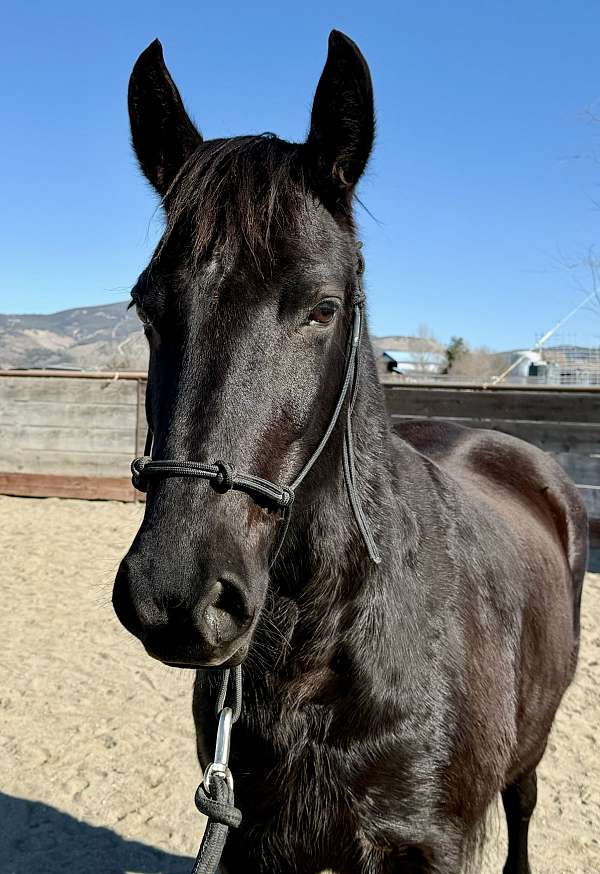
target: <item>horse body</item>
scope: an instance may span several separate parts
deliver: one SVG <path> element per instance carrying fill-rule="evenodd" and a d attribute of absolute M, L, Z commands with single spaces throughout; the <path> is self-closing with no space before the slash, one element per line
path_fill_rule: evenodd
<path fill-rule="evenodd" d="M 386 574 L 362 569 L 359 579 L 328 562 L 311 568 L 307 577 L 286 586 L 299 595 L 276 594 L 265 622 L 256 630 L 255 645 L 269 662 L 247 672 L 245 708 L 235 732 L 233 767 L 237 777 L 237 797 L 246 819 L 240 834 L 231 835 L 225 858 L 229 870 L 270 871 L 459 871 L 489 804 L 499 793 L 533 772 L 541 758 L 558 704 L 574 673 L 578 643 L 578 609 L 586 555 L 585 512 L 576 489 L 553 460 L 537 449 L 506 435 L 431 422 L 412 422 L 389 435 L 391 467 L 376 492 L 387 517 L 397 520 L 384 531 Z M 194 708 L 200 762 L 207 765 L 214 742 L 206 702 L 213 701 L 210 676 L 197 674 Z M 337 512 L 322 494 L 320 512 L 328 518 L 298 522 L 296 565 L 303 566 L 300 554 L 319 554 L 319 530 L 332 530 Z"/>
<path fill-rule="evenodd" d="M 587 516 L 573 484 L 547 455 L 512 437 L 437 423 L 408 422 L 393 432 L 387 414 L 367 333 L 358 346 L 358 392 L 345 400 L 355 437 L 350 452 L 357 473 L 346 473 L 348 433 L 341 419 L 295 495 L 290 524 L 282 548 L 277 515 L 242 493 L 222 493 L 202 480 L 154 478 L 149 486 L 143 523 L 117 574 L 112 601 L 122 622 L 161 662 L 198 670 L 194 699 L 199 758 L 206 766 L 213 751 L 215 676 L 206 669 L 244 664 L 244 707 L 234 730 L 231 763 L 244 822 L 229 835 L 224 862 L 230 871 L 313 874 L 328 867 L 341 874 L 411 872 L 454 874 L 470 859 L 486 809 L 500 791 L 507 815 L 510 848 L 504 874 L 528 873 L 527 825 L 535 803 L 535 774 L 556 710 L 575 669 L 579 629 L 578 615 L 587 544 Z M 130 80 L 129 103 L 133 142 L 141 167 L 162 198 L 168 222 L 159 247 L 131 294 L 151 345 L 147 405 L 154 460 L 197 461 L 212 469 L 241 471 L 283 485 L 293 482 L 321 441 L 340 393 L 349 326 L 361 295 L 352 200 L 373 144 L 374 122 L 371 82 L 365 60 L 349 38 L 333 31 L 305 143 L 290 144 L 269 135 L 205 141 L 190 120 L 155 42 L 139 57 Z M 351 479 L 382 561 L 372 562 L 349 502 Z"/>

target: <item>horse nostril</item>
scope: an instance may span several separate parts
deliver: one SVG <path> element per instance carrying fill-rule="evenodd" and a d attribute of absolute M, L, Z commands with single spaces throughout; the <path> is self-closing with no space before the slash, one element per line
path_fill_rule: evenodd
<path fill-rule="evenodd" d="M 167 596 L 162 599 L 162 606 L 169 620 L 173 620 L 181 624 L 191 623 L 189 607 L 181 597 L 175 596 Z"/>
<path fill-rule="evenodd" d="M 204 608 L 203 617 L 215 644 L 226 642 L 235 638 L 248 627 L 252 618 L 249 614 L 246 600 L 244 595 L 238 586 L 228 580 L 220 579 L 216 583 L 210 593 L 208 602 Z"/>
<path fill-rule="evenodd" d="M 213 602 L 213 606 L 225 611 L 243 621 L 249 618 L 246 597 L 237 584 L 225 579 L 219 579 L 216 586 L 217 596 Z"/>

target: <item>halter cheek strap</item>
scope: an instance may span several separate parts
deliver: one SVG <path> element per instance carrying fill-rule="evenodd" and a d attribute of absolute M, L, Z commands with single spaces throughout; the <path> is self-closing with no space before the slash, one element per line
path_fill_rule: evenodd
<path fill-rule="evenodd" d="M 359 382 L 359 353 L 362 330 L 365 299 L 362 286 L 363 259 L 360 250 L 358 254 L 357 285 L 353 306 L 352 322 L 346 350 L 344 376 L 336 404 L 328 425 L 316 448 L 290 486 L 280 486 L 260 477 L 235 472 L 229 464 L 221 460 L 208 464 L 195 461 L 157 460 L 151 459 L 152 431 L 148 432 L 145 455 L 134 460 L 131 466 L 133 486 L 141 491 L 146 491 L 149 479 L 171 477 L 194 477 L 208 480 L 214 490 L 222 494 L 230 490 L 247 493 L 257 504 L 281 512 L 282 528 L 270 565 L 272 566 L 280 551 L 289 527 L 292 507 L 296 491 L 323 452 L 340 417 L 344 403 L 348 397 L 346 408 L 343 449 L 343 472 L 350 504 L 370 559 L 379 565 L 381 558 L 368 524 L 357 489 L 352 428 L 352 414 L 356 399 Z"/>

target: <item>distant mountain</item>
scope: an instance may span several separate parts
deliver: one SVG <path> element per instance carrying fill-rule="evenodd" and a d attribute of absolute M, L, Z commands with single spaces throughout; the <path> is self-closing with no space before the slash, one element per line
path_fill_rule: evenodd
<path fill-rule="evenodd" d="M 29 368 L 56 368 L 94 370 L 145 370 L 147 365 L 147 352 L 145 339 L 135 312 L 127 309 L 127 301 L 106 305 L 69 309 L 50 314 L 0 315 L 0 369 Z"/>
<path fill-rule="evenodd" d="M 112 304 L 69 309 L 50 314 L 0 315 L 0 369 L 72 369 L 94 371 L 132 370 L 147 370 L 147 345 L 135 310 L 127 310 L 127 301 Z M 441 351 L 439 344 L 429 338 L 394 336 L 394 337 L 371 338 L 377 354 L 381 356 L 384 350 L 399 350 L 417 356 Z"/>
<path fill-rule="evenodd" d="M 440 354 L 444 354 L 444 347 L 438 341 L 431 337 L 419 337 L 403 335 L 393 335 L 395 336 L 371 337 L 372 344 L 376 351 L 394 350 L 416 354 L 435 353 Z"/>

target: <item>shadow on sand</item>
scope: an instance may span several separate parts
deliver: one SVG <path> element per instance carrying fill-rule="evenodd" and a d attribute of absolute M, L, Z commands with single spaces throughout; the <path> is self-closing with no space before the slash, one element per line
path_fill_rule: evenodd
<path fill-rule="evenodd" d="M 139 842 L 126 840 L 107 828 L 91 826 L 41 802 L 12 797 L 0 792 L 0 871 L 4 874 L 30 874 L 34 871 L 43 874 L 134 874 L 190 874 L 194 859 L 167 853 Z"/>

